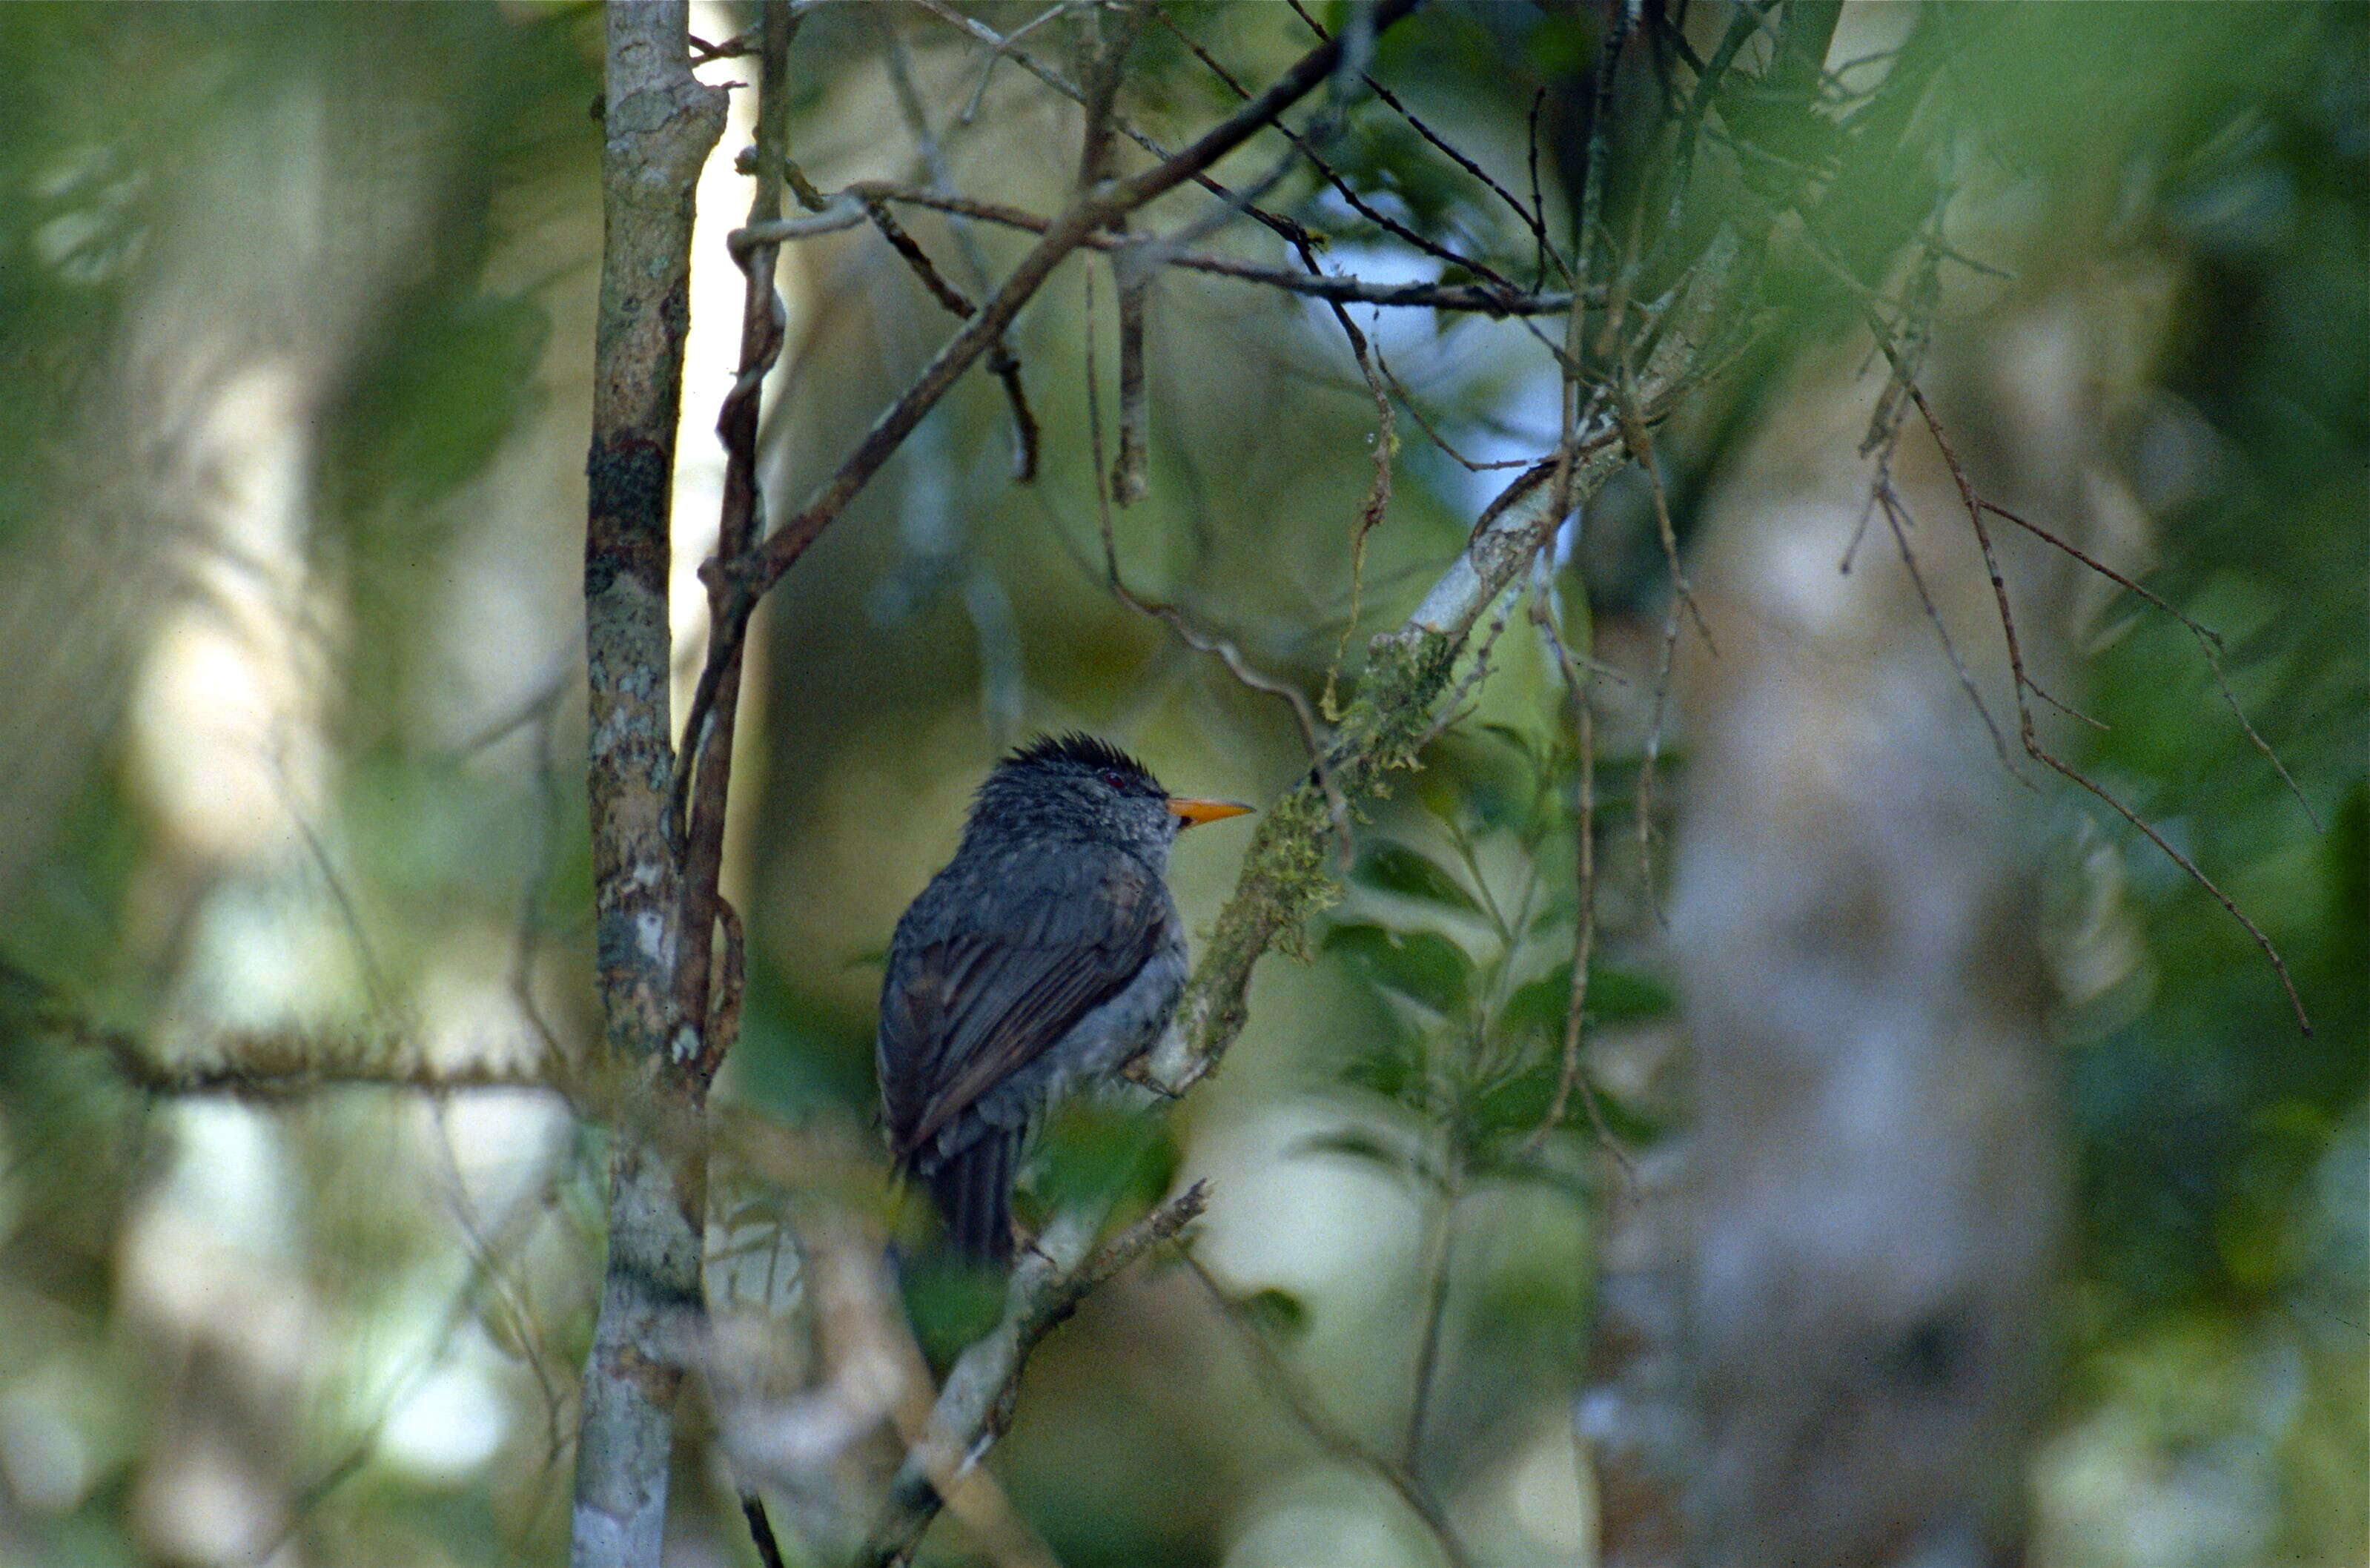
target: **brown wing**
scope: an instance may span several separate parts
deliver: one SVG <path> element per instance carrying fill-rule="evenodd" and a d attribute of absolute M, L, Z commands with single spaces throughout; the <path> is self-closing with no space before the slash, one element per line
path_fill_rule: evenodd
<path fill-rule="evenodd" d="M 902 921 L 884 986 L 879 1049 L 884 1109 L 896 1156 L 904 1160 L 999 1083 L 1058 1042 L 1087 1013 L 1124 987 L 1166 939 L 1169 904 L 1155 874 L 1124 851 L 1083 846 L 1018 847 L 990 864 L 949 869 Z"/>

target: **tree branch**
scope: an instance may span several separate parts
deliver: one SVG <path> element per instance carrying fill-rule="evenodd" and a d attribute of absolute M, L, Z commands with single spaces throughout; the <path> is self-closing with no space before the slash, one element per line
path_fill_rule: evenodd
<path fill-rule="evenodd" d="M 1628 459 L 1615 423 L 1580 430 L 1563 455 L 1524 471 L 1486 509 L 1467 543 L 1401 628 L 1375 639 L 1359 692 L 1337 727 L 1329 763 L 1333 781 L 1352 805 L 1379 792 L 1389 770 L 1411 766 L 1464 641 L 1480 617 L 1550 537 L 1566 506 L 1582 503 Z M 1302 923 L 1332 897 L 1324 867 L 1333 825 L 1322 790 L 1304 779 L 1265 816 L 1246 856 L 1243 870 L 1179 1004 L 1177 1034 L 1151 1066 L 1170 1092 L 1180 1092 L 1214 1068 L 1247 1021 L 1247 989 L 1256 963 L 1272 946 L 1295 940 Z M 1637 385 L 1639 407 L 1656 409 L 1697 372 L 1740 252 L 1735 236 L 1723 230 L 1679 289 L 1665 328 Z"/>
<path fill-rule="evenodd" d="M 1562 315 L 1570 307 L 1570 291 L 1511 292 L 1488 283 L 1375 282 L 1351 275 L 1298 273 L 1208 252 L 1163 252 L 1159 264 L 1252 282 L 1312 298 L 1388 307 L 1422 307 L 1497 317 Z M 751 236 L 780 241 L 800 239 L 855 227 L 865 220 L 867 201 L 915 205 L 1029 233 L 1046 234 L 1055 220 L 1006 204 L 888 181 L 853 181 L 823 214 L 781 220 Z M 1095 233 L 1079 241 L 1079 248 L 1115 252 L 1134 242 L 1119 236 Z M 1603 290 L 1592 294 L 1591 304 L 1599 302 Z"/>
<path fill-rule="evenodd" d="M 924 1430 L 896 1474 L 880 1520 L 860 1561 L 884 1567 L 907 1562 L 943 1503 L 937 1478 L 957 1478 L 1009 1428 L 1026 1361 L 1045 1334 L 1069 1318 L 1090 1292 L 1200 1216 L 1206 1204 L 1206 1184 L 1198 1182 L 1090 1252 L 1093 1221 L 1073 1215 L 1056 1222 L 1013 1270 L 1003 1317 L 995 1329 L 966 1350 L 949 1374 Z"/>
<path fill-rule="evenodd" d="M 1093 235 L 1213 166 L 1327 78 L 1339 63 L 1344 41 L 1338 37 L 1307 52 L 1268 88 L 1185 148 L 1148 170 L 1096 184 L 1055 220 L 1000 287 L 940 350 L 800 509 L 759 544 L 732 557 L 719 554 L 701 569 L 715 605 L 708 653 L 693 698 L 685 732 L 701 733 L 729 670 L 736 669 L 740 648 L 754 607 L 841 513 L 972 364 L 997 340 L 1061 261 Z M 1410 13 L 1420 0 L 1379 0 L 1373 26 L 1377 32 Z M 762 243 L 762 235 L 743 233 L 741 244 Z"/>
<path fill-rule="evenodd" d="M 686 778 L 696 782 L 684 815 L 682 948 L 674 976 L 680 1018 L 707 1032 L 714 930 L 720 912 L 719 892 L 742 648 L 737 639 L 719 674 L 706 724 L 685 732 L 675 790 L 680 797 Z M 717 431 L 727 455 L 719 521 L 718 554 L 730 559 L 743 553 L 764 528 L 764 497 L 758 475 L 757 442 L 763 386 L 782 348 L 786 314 L 774 286 L 777 246 L 743 242 L 731 248 L 744 278 L 743 318 L 735 382 L 719 409 Z M 754 181 L 748 227 L 780 216 L 786 144 L 788 55 L 796 23 L 779 0 L 764 10 Z M 722 1055 L 712 1040 L 701 1053 L 696 1082 L 702 1094 Z M 719 590 L 709 587 L 711 622 L 723 612 Z"/>
<path fill-rule="evenodd" d="M 641 1091 L 623 1095 L 611 1177 L 608 1261 L 594 1341 L 584 1372 L 570 1557 L 577 1568 L 650 1568 L 659 1562 L 680 1366 L 669 1345 L 699 1300 L 706 1172 L 696 1137 L 677 1143 L 685 1100 L 666 1065 L 679 1022 L 680 890 L 667 813 L 674 761 L 668 731 L 670 501 L 688 306 L 689 256 L 696 176 L 724 127 L 726 95 L 692 76 L 684 0 L 653 0 L 607 10 L 604 169 L 604 238 L 596 346 L 585 575 L 590 720 L 589 775 L 599 988 L 612 1057 L 645 1066 Z"/>

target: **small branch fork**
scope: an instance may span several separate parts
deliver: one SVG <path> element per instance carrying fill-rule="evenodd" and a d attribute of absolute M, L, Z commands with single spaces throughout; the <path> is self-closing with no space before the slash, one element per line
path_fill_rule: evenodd
<path fill-rule="evenodd" d="M 1882 510 L 1927 615 L 2012 777 L 2028 783 L 2008 760 L 2004 739 L 1942 623 L 1906 541 L 1906 513 L 1890 481 L 1889 455 L 1906 412 L 1903 401 L 1916 409 L 1945 463 L 1978 545 L 1993 591 L 2009 664 L 2019 744 L 2028 756 L 2085 790 L 2137 829 L 2239 923 L 2271 964 L 2303 1035 L 2311 1036 L 2314 1028 L 2286 964 L 2270 937 L 2226 893 L 2131 806 L 2040 743 L 2029 698 L 2035 698 L 2095 726 L 2098 721 L 2069 708 L 2035 683 L 2025 667 L 2014 614 L 1986 517 L 2006 520 L 2180 622 L 2197 643 L 2223 698 L 2253 747 L 2265 757 L 2318 831 L 2320 821 L 2283 762 L 2246 716 L 2230 686 L 2220 659 L 2221 637 L 2146 589 L 2058 536 L 1980 495 L 1917 381 L 1932 299 L 1932 273 L 1939 259 L 1962 259 L 1934 237 L 1932 224 L 1919 236 L 1927 250 L 1911 306 L 1893 308 L 1904 319 L 1899 332 L 1884 317 L 1887 302 L 1866 286 L 1835 253 L 1808 214 L 1803 214 L 1808 253 L 1824 273 L 1856 299 L 1876 347 L 1892 370 L 1862 450 L 1880 454 L 1869 507 Z M 1741 9 L 1730 32 L 1758 26 L 1768 6 Z M 1847 571 L 1860 538 L 1857 530 L 1842 566 Z"/>
<path fill-rule="evenodd" d="M 2266 933 L 2193 860 L 2175 847 L 2159 831 L 2117 796 L 2045 747 L 2039 740 L 2028 696 L 2054 703 L 2028 676 L 2002 570 L 1985 516 L 2001 516 L 2089 565 L 2099 564 L 2047 532 L 1981 499 L 1921 388 L 1912 380 L 1904 382 L 1908 396 L 1932 436 L 1955 485 L 1982 555 L 1996 604 L 2015 694 L 2019 738 L 2026 755 L 2088 791 L 2136 828 L 2238 922 L 2265 955 L 2287 997 L 2301 1032 L 2310 1037 L 2314 1028 L 2282 955 Z M 2216 639 L 2185 617 L 2179 617 L 2197 638 L 2219 678 L 2220 667 L 2212 651 Z M 2101 566 L 2097 569 L 2160 606 L 2163 602 Z M 2249 724 L 2249 734 L 2262 745 Z"/>
<path fill-rule="evenodd" d="M 1421 1521 L 1451 1568 L 1471 1568 L 1474 1560 L 1442 1507 L 1406 1464 L 1378 1450 L 1357 1436 L 1329 1412 L 1315 1389 L 1278 1352 L 1267 1335 L 1191 1252 L 1179 1248 L 1183 1264 L 1239 1341 L 1261 1387 L 1279 1401 L 1317 1444 L 1339 1460 L 1365 1470 L 1386 1484 Z"/>
<path fill-rule="evenodd" d="M 1571 306 L 1571 292 L 1509 290 L 1491 283 L 1376 282 L 1349 275 L 1296 273 L 1206 251 L 1179 250 L 1163 254 L 1161 265 L 1249 282 L 1307 297 L 1386 307 L 1429 308 L 1493 317 L 1561 316 Z M 878 202 L 921 207 L 1021 232 L 1045 235 L 1056 220 L 1003 203 L 881 179 L 848 183 L 813 216 L 782 220 L 762 231 L 765 238 L 782 241 L 802 239 L 854 228 L 867 220 L 867 202 Z M 1137 243 L 1121 236 L 1097 233 L 1080 240 L 1078 248 L 1112 252 Z M 1296 225 L 1287 243 L 1309 237 Z M 1593 292 L 1589 303 L 1601 303 L 1603 290 Z"/>
<path fill-rule="evenodd" d="M 943 1504 L 941 1480 L 961 1477 L 1008 1427 L 1016 1408 L 1020 1378 L 1030 1355 L 1045 1335 L 1074 1313 L 1088 1294 L 1158 1245 L 1173 1239 L 1206 1207 L 1206 1186 L 1198 1182 L 1091 1251 L 1089 1227 L 1066 1228 L 1060 1235 L 1050 1234 L 1016 1264 L 998 1327 L 965 1351 L 949 1376 L 918 1440 L 914 1443 L 891 1486 L 888 1501 L 859 1561 L 884 1568 L 907 1562 Z"/>
<path fill-rule="evenodd" d="M 1145 171 L 1096 182 L 1055 219 L 999 287 L 946 344 L 800 510 L 770 533 L 737 549 L 723 549 L 701 569 L 713 608 L 709 644 L 685 727 L 685 736 L 704 744 L 711 714 L 729 673 L 735 675 L 749 618 L 763 597 L 834 521 L 961 375 L 1006 330 L 1062 260 L 1094 235 L 1208 168 L 1327 79 L 1339 63 L 1343 44 L 1336 39 L 1307 52 L 1263 92 L 1183 149 Z M 1373 11 L 1375 30 L 1394 24 L 1412 10 L 1417 0 L 1380 0 Z M 763 244 L 760 231 L 743 231 L 742 245 Z"/>

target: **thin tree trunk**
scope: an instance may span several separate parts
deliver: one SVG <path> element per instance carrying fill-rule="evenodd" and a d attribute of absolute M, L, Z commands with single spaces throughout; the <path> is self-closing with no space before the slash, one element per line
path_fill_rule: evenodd
<path fill-rule="evenodd" d="M 596 897 L 598 978 L 611 1061 L 631 1066 L 636 1080 L 618 1096 L 605 1281 L 592 1350 L 585 1370 L 570 1555 L 575 1568 L 653 1568 L 660 1559 L 674 1402 L 686 1336 L 699 1317 L 706 1165 L 695 1078 L 681 1069 L 696 1054 L 696 1031 L 677 1016 L 678 872 L 663 823 L 673 764 L 670 737 L 669 511 L 688 306 L 689 257 L 696 175 L 724 128 L 726 94 L 692 77 L 684 0 L 639 0 L 608 7 L 604 159 L 604 243 L 598 323 L 585 574 L 590 718 L 589 789 Z"/>

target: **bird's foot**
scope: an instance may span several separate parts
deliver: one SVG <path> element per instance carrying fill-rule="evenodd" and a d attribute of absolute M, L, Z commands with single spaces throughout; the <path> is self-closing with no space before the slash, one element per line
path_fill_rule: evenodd
<path fill-rule="evenodd" d="M 1023 1227 L 1016 1217 L 1009 1223 L 1016 1253 L 1032 1254 L 1050 1269 L 1058 1269 L 1060 1265 L 1056 1260 L 1039 1244 L 1039 1235 Z"/>
<path fill-rule="evenodd" d="M 1153 1071 L 1148 1054 L 1133 1059 L 1119 1070 L 1122 1078 L 1165 1099 L 1174 1101 L 1181 1098 L 1182 1091 L 1171 1087 Z"/>

